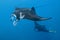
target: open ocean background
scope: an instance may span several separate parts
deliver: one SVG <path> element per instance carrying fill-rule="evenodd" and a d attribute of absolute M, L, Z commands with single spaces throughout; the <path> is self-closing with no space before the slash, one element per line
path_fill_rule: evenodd
<path fill-rule="evenodd" d="M 0 0 L 0 40 L 60 40 L 60 0 Z M 12 12 L 13 12 L 16 7 L 23 8 L 30 8 L 34 6 L 35 7 L 37 15 L 48 18 L 48 17 L 52 17 L 52 19 L 50 20 L 39 22 L 37 23 L 44 25 L 46 25 L 47 29 L 52 30 L 56 30 L 56 33 L 51 33 L 41 32 L 37 32 L 34 30 L 34 26 L 35 26 L 33 21 L 24 19 L 20 21 L 19 22 L 16 27 L 13 26 L 11 21 L 10 20 L 10 16 Z"/>

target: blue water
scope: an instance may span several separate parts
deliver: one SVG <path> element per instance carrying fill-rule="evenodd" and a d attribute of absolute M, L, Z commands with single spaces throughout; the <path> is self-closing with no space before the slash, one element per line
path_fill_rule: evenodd
<path fill-rule="evenodd" d="M 60 2 L 59 0 L 0 0 L 0 40 L 60 40 L 60 24 L 59 26 L 60 22 L 60 13 L 59 15 L 60 11 L 60 4 L 59 6 Z M 53 19 L 45 21 L 39 22 L 37 23 L 44 25 L 46 25 L 47 29 L 51 30 L 55 30 L 58 32 L 54 33 L 50 33 L 42 32 L 38 32 L 34 31 L 34 25 L 33 21 L 28 20 L 24 20 L 24 19 L 20 21 L 19 22 L 16 27 L 13 26 L 11 21 L 10 20 L 10 15 L 14 10 L 16 7 L 25 8 L 23 7 L 30 8 L 33 6 L 37 8 L 35 8 L 36 10 L 37 15 L 44 17 L 52 17 Z M 38 8 L 38 6 L 39 6 L 39 7 Z"/>

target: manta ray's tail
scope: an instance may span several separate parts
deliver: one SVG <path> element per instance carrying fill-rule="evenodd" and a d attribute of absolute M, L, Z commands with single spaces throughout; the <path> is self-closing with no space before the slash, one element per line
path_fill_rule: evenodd
<path fill-rule="evenodd" d="M 35 24 L 35 29 L 36 31 L 47 32 L 54 32 L 56 31 L 47 30 L 47 29 L 44 25 L 40 25 L 36 22 L 34 22 Z"/>

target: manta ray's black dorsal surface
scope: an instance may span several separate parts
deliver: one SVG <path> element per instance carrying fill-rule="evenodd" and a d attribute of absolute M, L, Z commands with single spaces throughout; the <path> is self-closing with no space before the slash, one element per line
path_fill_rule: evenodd
<path fill-rule="evenodd" d="M 34 7 L 30 8 L 16 8 L 14 13 L 17 17 L 17 19 L 19 19 L 20 13 L 21 11 L 22 15 L 25 15 L 24 19 L 26 19 L 34 21 L 42 21 L 52 19 L 50 18 L 52 17 L 48 18 L 41 17 L 37 15 Z"/>

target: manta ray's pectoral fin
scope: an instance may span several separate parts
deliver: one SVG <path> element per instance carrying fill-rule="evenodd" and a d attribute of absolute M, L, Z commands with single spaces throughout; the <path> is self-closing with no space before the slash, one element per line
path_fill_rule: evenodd
<path fill-rule="evenodd" d="M 49 32 L 49 29 L 48 31 L 44 25 L 40 25 L 36 22 L 34 22 L 35 24 L 35 29 L 37 29 L 37 31 L 48 32 Z"/>
<path fill-rule="evenodd" d="M 35 24 L 35 29 L 37 29 L 37 31 L 47 32 L 51 32 L 56 33 L 56 31 L 50 30 L 46 30 L 48 29 L 44 26 L 46 25 L 40 25 L 36 22 L 34 22 Z"/>
<path fill-rule="evenodd" d="M 32 15 L 36 15 L 36 12 L 34 7 L 31 8 L 31 13 Z"/>

